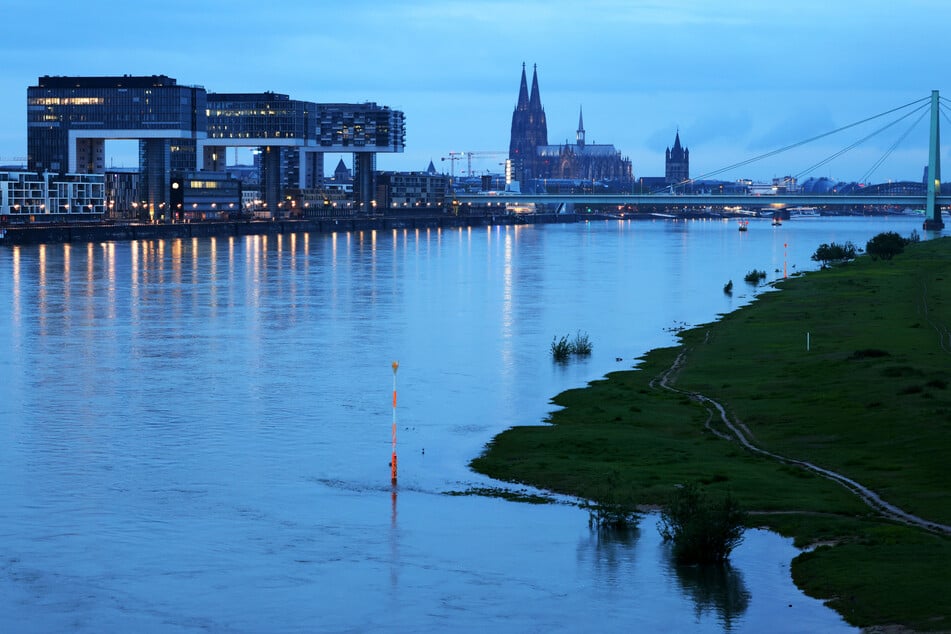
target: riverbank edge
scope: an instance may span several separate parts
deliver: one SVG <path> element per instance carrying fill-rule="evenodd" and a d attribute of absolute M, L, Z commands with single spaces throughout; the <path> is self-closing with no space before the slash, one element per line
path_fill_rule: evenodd
<path fill-rule="evenodd" d="M 883 631 L 881 627 L 894 628 L 887 631 L 914 631 L 904 628 L 915 627 L 917 631 L 947 631 L 947 616 L 941 614 L 943 602 L 938 601 L 938 616 L 921 614 L 921 605 L 909 609 L 919 611 L 906 619 L 892 618 L 881 620 L 857 610 L 855 606 L 874 600 L 874 596 L 856 595 L 856 589 L 869 587 L 870 562 L 855 566 L 856 559 L 869 556 L 867 551 L 885 545 L 884 551 L 935 555 L 927 571 L 942 569 L 936 562 L 947 562 L 951 551 L 947 537 L 922 535 L 920 529 L 895 526 L 892 522 L 869 513 L 863 516 L 845 514 L 817 522 L 814 518 L 794 518 L 796 514 L 809 515 L 800 509 L 787 516 L 781 511 L 753 515 L 756 524 L 795 539 L 797 547 L 811 547 L 795 558 L 791 567 L 793 579 L 797 586 L 809 595 L 824 600 L 850 623 L 871 631 Z M 575 418 L 588 417 L 584 422 L 591 440 L 605 432 L 592 412 L 607 408 L 604 391 L 591 390 L 596 385 L 602 386 L 614 383 L 632 395 L 637 385 L 645 386 L 667 368 L 677 354 L 696 344 L 699 336 L 713 336 L 720 322 L 756 311 L 755 301 L 707 324 L 703 324 L 682 333 L 677 346 L 652 350 L 641 357 L 635 369 L 613 372 L 585 387 L 563 392 L 552 401 L 563 408 L 554 412 L 547 421 L 553 425 L 516 427 L 501 433 L 490 442 L 484 452 L 470 463 L 473 469 L 490 477 L 533 486 L 596 501 L 605 488 L 596 482 L 605 472 L 593 470 L 586 476 L 572 478 L 552 473 L 554 479 L 547 480 L 536 471 L 529 477 L 522 477 L 536 466 L 521 456 L 511 457 L 512 446 L 518 442 L 543 448 L 548 460 L 558 452 L 579 453 L 578 446 L 554 448 L 551 431 L 565 421 L 568 410 L 572 410 Z M 902 592 L 899 566 L 889 566 L 874 572 L 896 584 L 895 592 Z M 825 542 L 816 538 L 816 534 L 829 530 L 840 535 Z M 585 392 L 591 393 L 587 400 L 601 399 L 600 404 L 579 406 Z M 610 468 L 612 456 L 608 454 L 597 468 Z M 932 587 L 940 587 L 944 577 L 935 574 Z M 534 441 L 526 442 L 522 433 L 534 434 Z M 904 574 L 921 574 L 920 567 L 910 573 L 905 569 Z M 695 407 L 697 403 L 689 404 L 682 398 L 684 406 Z M 512 442 L 517 435 L 522 440 Z"/>
<path fill-rule="evenodd" d="M 0 241 L 0 245 L 19 246 L 47 244 L 174 239 L 235 237 L 253 235 L 286 235 L 296 233 L 321 233 L 328 234 L 338 232 L 432 229 L 471 227 L 483 227 L 495 225 L 523 225 L 573 223 L 585 220 L 603 218 L 599 216 L 566 213 L 562 214 L 509 214 L 468 216 L 460 215 L 393 216 L 257 221 L 215 221 L 160 224 L 109 224 L 105 223 L 87 224 L 14 225 L 5 227 L 5 235 Z"/>

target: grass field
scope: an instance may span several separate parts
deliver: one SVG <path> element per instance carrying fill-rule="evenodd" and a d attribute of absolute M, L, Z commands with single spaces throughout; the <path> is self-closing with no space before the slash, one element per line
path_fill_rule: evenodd
<path fill-rule="evenodd" d="M 888 261 L 861 257 L 854 262 L 783 281 L 780 292 L 762 294 L 751 305 L 681 335 L 682 347 L 651 351 L 636 370 L 613 373 L 587 387 L 559 394 L 553 401 L 563 408 L 550 415 L 551 425 L 513 428 L 496 437 L 472 467 L 493 477 L 599 501 L 635 506 L 663 504 L 676 485 L 695 482 L 711 493 L 730 492 L 751 512 L 751 521 L 795 537 L 798 545 L 827 544 L 797 557 L 792 566 L 794 581 L 810 595 L 822 598 L 857 626 L 896 624 L 920 631 L 951 630 L 951 537 L 905 526 L 880 516 L 842 486 L 803 469 L 753 453 L 719 434 L 727 431 L 698 401 L 658 387 L 651 381 L 669 369 L 682 351 L 685 361 L 672 379 L 677 389 L 700 393 L 723 404 L 733 419 L 744 424 L 755 445 L 785 457 L 807 461 L 842 474 L 872 489 L 888 502 L 932 522 L 951 525 L 951 476 L 945 465 L 951 457 L 951 238 L 911 244 L 902 255 Z"/>

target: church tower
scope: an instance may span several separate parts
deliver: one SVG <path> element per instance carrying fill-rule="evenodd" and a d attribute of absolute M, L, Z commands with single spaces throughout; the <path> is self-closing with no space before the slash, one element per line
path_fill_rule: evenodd
<path fill-rule="evenodd" d="M 679 137 L 679 129 L 676 134 L 673 148 L 668 147 L 666 151 L 665 182 L 668 185 L 675 185 L 683 182 L 689 180 L 689 149 L 683 148 Z"/>
<path fill-rule="evenodd" d="M 583 148 L 585 144 L 585 132 L 583 122 L 583 113 L 581 108 L 579 105 L 579 119 L 578 128 L 576 134 L 576 145 Z"/>
<path fill-rule="evenodd" d="M 530 94 L 528 88 L 525 66 L 523 62 L 518 102 L 513 113 L 511 131 L 509 157 L 512 161 L 515 176 L 523 185 L 535 177 L 537 170 L 537 147 L 547 145 L 547 124 L 544 110 L 541 103 L 537 77 L 537 65 L 533 70 L 533 76 Z"/>

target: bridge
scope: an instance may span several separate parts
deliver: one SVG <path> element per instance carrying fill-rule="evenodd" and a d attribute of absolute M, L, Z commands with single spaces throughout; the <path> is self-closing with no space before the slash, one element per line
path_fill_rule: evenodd
<path fill-rule="evenodd" d="M 926 182 L 926 193 L 921 195 L 907 194 L 811 194 L 785 193 L 761 195 L 753 194 L 694 194 L 669 192 L 640 194 L 546 194 L 494 193 L 462 194 L 455 196 L 454 204 L 502 205 L 507 204 L 541 204 L 558 206 L 564 204 L 612 206 L 645 205 L 676 207 L 698 206 L 781 207 L 786 205 L 803 206 L 898 206 L 925 209 L 924 230 L 940 231 L 944 226 L 940 208 L 951 206 L 951 195 L 942 195 L 940 180 L 940 128 L 941 100 L 938 91 L 932 91 L 930 98 L 930 120 L 929 153 Z M 716 173 L 737 167 L 845 129 L 858 124 L 853 124 L 717 171 Z"/>

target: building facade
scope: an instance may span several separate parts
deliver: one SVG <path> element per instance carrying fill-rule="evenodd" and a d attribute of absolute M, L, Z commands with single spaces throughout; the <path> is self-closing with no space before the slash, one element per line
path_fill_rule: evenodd
<path fill-rule="evenodd" d="M 547 120 L 541 103 L 537 75 L 537 65 L 533 70 L 531 93 L 529 92 L 524 63 L 523 64 L 518 99 L 512 118 L 509 155 L 515 180 L 525 184 L 537 177 L 537 168 L 538 164 L 537 149 L 548 145 Z"/>
<path fill-rule="evenodd" d="M 445 175 L 432 173 L 428 172 L 381 172 L 378 178 L 380 189 L 384 194 L 381 204 L 390 209 L 398 208 L 419 210 L 428 209 L 437 209 L 443 206 L 449 186 L 449 176 Z"/>
<path fill-rule="evenodd" d="M 176 80 L 163 75 L 149 76 L 95 77 L 40 77 L 36 86 L 29 87 L 27 93 L 28 169 L 39 172 L 101 174 L 105 172 L 105 141 L 117 139 L 138 140 L 140 177 L 138 198 L 146 202 L 152 214 L 169 199 L 169 185 L 173 169 L 194 166 L 196 141 L 206 134 L 206 94 L 203 87 L 178 85 Z"/>
<path fill-rule="evenodd" d="M 56 222 L 101 219 L 105 212 L 105 187 L 103 174 L 65 174 L 26 172 L 0 172 L 0 217 L 11 222 Z"/>
<path fill-rule="evenodd" d="M 274 210 L 285 200 L 289 192 L 318 188 L 323 178 L 323 153 L 353 152 L 354 160 L 354 197 L 357 205 L 368 208 L 375 191 L 374 177 L 377 152 L 403 152 L 405 141 L 404 113 L 370 102 L 358 104 L 333 103 L 321 104 L 296 100 L 278 93 L 208 93 L 200 86 L 179 86 L 176 80 L 163 75 L 143 77 L 41 77 L 27 92 L 28 128 L 28 169 L 38 172 L 69 173 L 105 173 L 105 140 L 130 139 L 139 141 L 139 175 L 134 206 L 150 220 L 172 219 L 171 183 L 174 177 L 197 171 L 225 173 L 228 147 L 259 147 L 261 198 Z"/>

